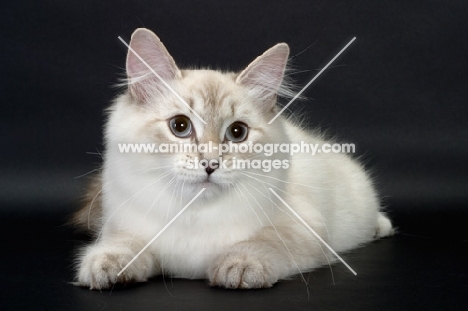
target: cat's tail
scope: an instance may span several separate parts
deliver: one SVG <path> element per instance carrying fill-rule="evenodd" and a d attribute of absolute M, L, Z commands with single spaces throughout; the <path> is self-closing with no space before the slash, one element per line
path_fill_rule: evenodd
<path fill-rule="evenodd" d="M 82 201 L 81 206 L 77 211 L 72 214 L 67 224 L 73 226 L 81 231 L 85 231 L 90 233 L 94 233 L 100 230 L 100 226 L 102 217 L 102 174 L 99 170 L 99 172 L 91 176 L 87 186 L 85 194 Z"/>
<path fill-rule="evenodd" d="M 390 220 L 387 215 L 383 212 L 379 212 L 377 220 L 377 226 L 375 236 L 376 239 L 386 237 L 395 234 L 395 230 Z"/>

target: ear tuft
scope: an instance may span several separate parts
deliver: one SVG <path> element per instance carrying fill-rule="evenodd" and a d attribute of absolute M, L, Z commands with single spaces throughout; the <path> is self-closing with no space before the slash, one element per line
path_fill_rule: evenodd
<path fill-rule="evenodd" d="M 283 81 L 289 54 L 289 46 L 285 43 L 279 43 L 268 50 L 260 56 L 255 59 L 247 68 L 240 73 L 236 80 L 236 82 L 247 87 L 259 95 L 259 97 L 265 100 L 271 99 L 278 95 L 282 96 L 283 95 L 290 96 L 288 88 L 282 88 Z"/>
<path fill-rule="evenodd" d="M 180 72 L 173 59 L 157 36 L 150 30 L 143 28 L 138 28 L 132 35 L 130 44 L 131 50 L 129 49 L 127 56 L 126 68 L 129 88 L 132 96 L 139 101 L 145 101 L 152 93 L 157 92 L 161 93 L 165 86 L 161 80 L 162 79 L 168 83 L 172 80 L 180 78 Z M 154 70 L 160 78 L 158 78 L 153 72 Z M 140 56 L 144 61 L 143 63 L 140 59 Z"/>

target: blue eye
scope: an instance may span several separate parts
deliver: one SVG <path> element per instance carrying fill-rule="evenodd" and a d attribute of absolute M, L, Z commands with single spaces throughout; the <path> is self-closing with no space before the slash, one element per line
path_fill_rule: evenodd
<path fill-rule="evenodd" d="M 227 128 L 225 136 L 227 140 L 234 142 L 241 142 L 245 140 L 247 136 L 248 132 L 248 126 L 241 122 L 234 122 Z"/>
<path fill-rule="evenodd" d="M 178 137 L 183 138 L 189 137 L 192 133 L 192 124 L 189 118 L 185 116 L 181 115 L 172 118 L 169 122 L 169 126 L 173 134 Z"/>

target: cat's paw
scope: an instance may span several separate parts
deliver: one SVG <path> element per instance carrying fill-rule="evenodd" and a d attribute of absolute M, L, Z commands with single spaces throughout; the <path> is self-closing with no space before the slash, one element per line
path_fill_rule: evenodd
<path fill-rule="evenodd" d="M 147 280 L 149 267 L 147 265 L 151 263 L 146 260 L 144 254 L 136 260 L 119 275 L 118 274 L 126 264 L 132 260 L 135 254 L 129 250 L 118 249 L 98 250 L 91 250 L 85 255 L 78 269 L 77 281 L 77 285 L 87 287 L 92 290 L 108 289 L 117 283 L 124 284 L 139 282 L 143 282 Z"/>
<path fill-rule="evenodd" d="M 219 257 L 208 271 L 208 277 L 211 286 L 217 286 L 232 289 L 268 288 L 278 281 L 278 277 L 271 264 L 264 260 L 261 260 L 253 255 L 249 254 L 235 253 L 229 253 Z"/>

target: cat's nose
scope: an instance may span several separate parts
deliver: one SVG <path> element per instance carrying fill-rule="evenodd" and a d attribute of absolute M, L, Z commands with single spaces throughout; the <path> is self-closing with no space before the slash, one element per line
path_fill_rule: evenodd
<path fill-rule="evenodd" d="M 212 160 L 212 162 L 211 160 L 205 169 L 205 171 L 206 171 L 208 175 L 210 175 L 217 169 L 219 165 L 218 161 L 216 161 Z"/>

